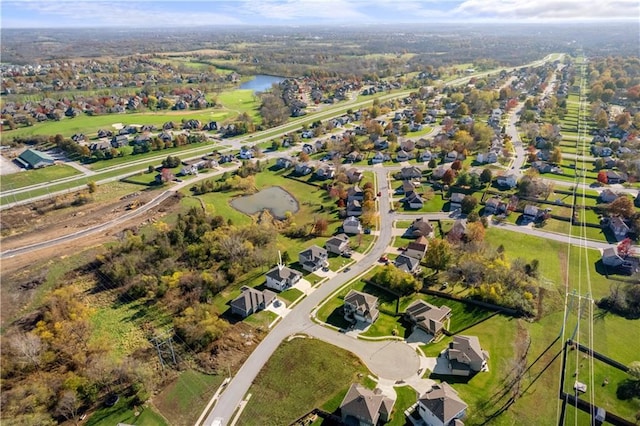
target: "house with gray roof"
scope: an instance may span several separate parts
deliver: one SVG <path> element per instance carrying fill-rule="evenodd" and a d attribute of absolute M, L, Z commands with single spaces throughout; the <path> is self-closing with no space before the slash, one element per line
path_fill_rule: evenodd
<path fill-rule="evenodd" d="M 411 273 L 415 273 L 419 272 L 420 268 L 420 260 L 403 254 L 397 257 L 394 264 L 397 268 L 405 272 Z"/>
<path fill-rule="evenodd" d="M 350 216 L 343 221 L 342 229 L 344 233 L 349 234 L 359 234 L 363 232 L 363 229 L 359 219 L 354 216 Z"/>
<path fill-rule="evenodd" d="M 343 233 L 336 235 L 327 240 L 325 244 L 325 248 L 329 253 L 333 253 L 339 255 L 341 255 L 349 250 L 349 242 L 350 242 L 349 238 L 346 234 Z"/>
<path fill-rule="evenodd" d="M 54 158 L 47 154 L 43 152 L 33 149 L 27 149 L 19 155 L 16 159 L 17 162 L 25 168 L 30 169 L 35 169 L 45 167 L 54 164 Z"/>
<path fill-rule="evenodd" d="M 294 285 L 302 278 L 302 274 L 298 271 L 290 268 L 281 264 L 279 264 L 267 272 L 266 277 L 266 286 L 272 289 L 280 291 L 286 290 Z"/>
<path fill-rule="evenodd" d="M 481 371 L 486 371 L 487 367 L 487 361 L 489 358 L 489 353 L 481 348 L 479 340 L 477 336 L 473 336 L 455 335 L 446 352 L 446 356 L 449 361 L 449 367 L 453 375 L 469 376 Z"/>
<path fill-rule="evenodd" d="M 365 322 L 371 324 L 379 317 L 378 304 L 378 298 L 369 294 L 352 289 L 344 298 L 343 310 L 345 319 L 352 322 L 355 321 Z"/>
<path fill-rule="evenodd" d="M 327 250 L 316 245 L 314 245 L 299 253 L 299 262 L 306 271 L 313 272 L 324 267 L 328 265 L 328 255 Z"/>
<path fill-rule="evenodd" d="M 261 291 L 251 287 L 243 286 L 241 289 L 241 294 L 235 299 L 230 302 L 232 314 L 238 315 L 245 318 L 254 313 L 263 310 L 271 304 L 276 299 L 276 294 L 269 290 Z"/>
<path fill-rule="evenodd" d="M 428 219 L 423 218 L 419 218 L 415 219 L 405 233 L 406 236 L 414 238 L 425 237 L 430 238 L 434 236 L 434 230 L 433 226 L 429 223 Z"/>
<path fill-rule="evenodd" d="M 452 388 L 446 381 L 438 384 L 434 384 L 433 387 L 419 398 L 417 407 L 418 413 L 427 426 L 450 426 L 463 424 L 460 421 L 466 414 L 467 405 L 460 397 L 453 387 Z"/>
<path fill-rule="evenodd" d="M 433 336 L 434 338 L 441 334 L 445 328 L 445 324 L 451 319 L 451 309 L 445 305 L 438 307 L 430 304 L 422 300 L 417 300 L 407 307 L 404 314 L 407 321 L 413 324 L 413 329 L 419 328 Z"/>
<path fill-rule="evenodd" d="M 387 423 L 390 419 L 390 415 L 393 409 L 394 401 L 383 395 L 379 389 L 372 391 L 358 384 L 352 384 L 340 405 L 340 412 L 343 425 L 368 426 L 375 426 L 379 423 Z"/>

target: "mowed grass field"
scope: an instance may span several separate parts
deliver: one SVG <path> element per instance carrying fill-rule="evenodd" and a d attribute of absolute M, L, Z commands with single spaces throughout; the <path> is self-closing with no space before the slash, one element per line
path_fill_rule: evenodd
<path fill-rule="evenodd" d="M 315 339 L 297 338 L 287 342 L 283 342 L 262 369 L 249 390 L 252 396 L 236 424 L 240 426 L 286 425 L 313 409 L 321 406 L 331 399 L 342 399 L 352 382 L 360 382 L 370 373 L 356 356 L 346 351 Z M 359 378 L 359 373 L 364 378 Z"/>
<path fill-rule="evenodd" d="M 10 174 L 2 175 L 0 182 L 0 191 L 5 191 L 25 187 L 31 185 L 54 181 L 60 179 L 80 175 L 81 172 L 70 166 L 63 164 L 57 164 L 39 169 L 25 170 Z"/>

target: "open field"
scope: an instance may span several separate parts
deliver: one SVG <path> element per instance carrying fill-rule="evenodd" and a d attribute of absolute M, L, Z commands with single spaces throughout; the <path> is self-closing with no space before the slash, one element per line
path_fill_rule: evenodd
<path fill-rule="evenodd" d="M 363 380 L 358 378 L 359 374 L 366 376 L 368 371 L 357 357 L 346 351 L 314 339 L 298 338 L 282 344 L 280 346 L 265 365 L 249 390 L 252 396 L 241 415 L 237 424 L 243 426 L 247 425 L 288 424 L 309 411 L 324 404 L 335 394 L 342 391 L 346 392 L 351 383 Z"/>
<path fill-rule="evenodd" d="M 80 175 L 81 172 L 70 166 L 63 164 L 55 164 L 55 165 L 38 169 L 26 170 L 2 176 L 0 187 L 0 191 L 5 191 L 42 183 L 56 181 L 54 180 Z"/>

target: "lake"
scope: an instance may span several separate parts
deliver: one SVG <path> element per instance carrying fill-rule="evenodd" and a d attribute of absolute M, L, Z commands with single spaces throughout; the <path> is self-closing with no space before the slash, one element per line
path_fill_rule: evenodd
<path fill-rule="evenodd" d="M 269 210 L 272 216 L 277 219 L 284 219 L 287 211 L 295 213 L 300 209 L 297 200 L 288 192 L 282 188 L 277 186 L 273 186 L 262 190 L 253 195 L 238 197 L 234 198 L 230 203 L 232 207 L 246 214 L 252 215 L 265 210 Z"/>
<path fill-rule="evenodd" d="M 282 77 L 273 76 L 269 75 L 255 75 L 251 80 L 241 83 L 240 89 L 250 89 L 256 92 L 263 92 L 271 88 L 274 83 L 279 83 L 286 79 Z"/>

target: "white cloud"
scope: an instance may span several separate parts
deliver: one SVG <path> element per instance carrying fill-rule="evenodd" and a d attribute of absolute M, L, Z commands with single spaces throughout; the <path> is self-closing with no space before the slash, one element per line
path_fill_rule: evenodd
<path fill-rule="evenodd" d="M 464 17 L 480 17 L 502 19 L 539 21 L 560 20 L 621 19 L 637 19 L 640 15 L 640 2 L 636 0 L 600 0 L 594 1 L 574 0 L 468 0 L 458 6 L 454 12 Z"/>
<path fill-rule="evenodd" d="M 286 21 L 291 22 L 297 20 L 304 20 L 305 22 L 322 21 L 328 21 L 343 22 L 356 20 L 369 19 L 369 16 L 361 12 L 357 7 L 363 5 L 363 3 L 346 0 L 250 0 L 245 3 L 245 13 L 249 13 L 262 17 L 266 20 L 277 21 Z"/>

